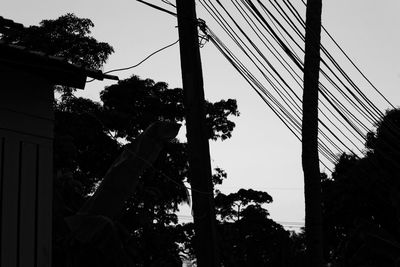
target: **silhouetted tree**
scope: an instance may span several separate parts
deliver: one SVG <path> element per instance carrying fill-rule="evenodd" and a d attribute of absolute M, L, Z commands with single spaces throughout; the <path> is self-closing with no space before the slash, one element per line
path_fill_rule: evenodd
<path fill-rule="evenodd" d="M 99 69 L 107 60 L 110 54 L 114 52 L 113 48 L 108 44 L 103 42 L 99 42 L 90 35 L 94 24 L 90 19 L 76 17 L 72 12 L 53 20 L 42 20 L 38 26 L 31 26 L 19 31 L 13 31 L 6 35 L 1 36 L 1 40 L 13 44 L 23 46 L 31 50 L 43 52 L 49 55 L 61 57 L 72 63 L 81 65 L 93 69 Z"/>
<path fill-rule="evenodd" d="M 377 126 L 376 131 L 368 133 L 365 156 L 361 158 L 353 155 L 343 154 L 332 175 L 332 179 L 323 179 L 323 200 L 326 244 L 325 257 L 339 266 L 393 266 L 400 261 L 400 145 L 400 110 L 396 109 L 387 112 L 384 117 Z"/>
<path fill-rule="evenodd" d="M 249 189 L 241 189 L 237 192 L 226 195 L 218 192 L 215 199 L 216 211 L 219 222 L 218 227 L 222 260 L 223 266 L 277 266 L 288 267 L 286 266 L 299 267 L 304 266 L 304 242 L 302 242 L 300 236 L 285 230 L 282 226 L 269 218 L 269 212 L 262 206 L 272 202 L 272 198 L 268 193 Z"/>

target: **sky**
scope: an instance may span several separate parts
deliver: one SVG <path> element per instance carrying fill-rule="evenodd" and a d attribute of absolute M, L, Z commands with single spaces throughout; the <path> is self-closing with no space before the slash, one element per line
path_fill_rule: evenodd
<path fill-rule="evenodd" d="M 234 119 L 236 126 L 232 138 L 226 141 L 210 142 L 212 165 L 223 168 L 228 174 L 228 179 L 218 188 L 224 193 L 234 192 L 241 188 L 251 188 L 268 192 L 275 201 L 267 207 L 274 221 L 297 224 L 304 222 L 303 175 L 301 165 L 301 144 L 274 115 L 265 104 L 217 51 L 212 43 L 207 43 L 201 50 L 205 96 L 210 101 L 232 98 L 237 100 L 240 116 Z M 156 50 L 177 40 L 178 36 L 176 18 L 135 1 L 117 0 L 112 1 L 94 0 L 79 1 L 75 0 L 64 1 L 60 0 L 2 0 L 0 4 L 0 16 L 22 23 L 26 26 L 36 25 L 43 19 L 54 19 L 66 13 L 73 13 L 80 17 L 90 18 L 94 23 L 93 35 L 97 40 L 109 43 L 114 47 L 115 52 L 104 67 L 104 71 L 134 65 Z M 323 0 L 322 23 L 367 76 L 396 107 L 400 105 L 399 85 L 400 81 L 400 35 L 400 0 Z M 167 82 L 171 88 L 181 87 L 181 78 L 179 46 L 176 45 L 157 54 L 136 68 L 129 71 L 114 73 L 122 79 L 127 78 L 134 74 L 144 78 Z M 94 81 L 78 94 L 99 101 L 99 93 L 105 86 L 115 83 L 110 81 Z M 205 19 L 207 24 L 212 27 L 213 23 L 199 6 L 197 12 L 198 17 Z M 160 0 L 147 1 L 169 9 L 171 8 Z M 183 219 L 190 215 L 190 209 L 186 207 L 181 212 Z M 292 0 L 293 4 L 298 4 L 301 0 Z M 382 109 L 388 108 L 381 104 Z"/>

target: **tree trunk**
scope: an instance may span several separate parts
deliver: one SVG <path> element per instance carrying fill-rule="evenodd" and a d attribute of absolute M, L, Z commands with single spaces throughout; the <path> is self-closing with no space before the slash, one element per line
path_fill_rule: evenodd
<path fill-rule="evenodd" d="M 318 152 L 318 85 L 319 75 L 320 53 L 321 18 L 322 4 L 322 0 L 307 0 L 306 21 L 305 55 L 304 70 L 303 114 L 302 135 L 302 160 L 304 176 L 305 206 L 305 220 L 306 242 L 308 266 L 313 267 L 321 267 L 323 263 L 322 222 L 321 205 L 321 187 Z"/>

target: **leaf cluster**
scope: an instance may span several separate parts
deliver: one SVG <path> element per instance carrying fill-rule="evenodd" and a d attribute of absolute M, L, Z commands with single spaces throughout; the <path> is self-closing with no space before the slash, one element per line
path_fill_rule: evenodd
<path fill-rule="evenodd" d="M 215 198 L 216 213 L 219 219 L 218 228 L 218 235 L 220 242 L 220 250 L 223 266 L 303 266 L 304 253 L 301 249 L 303 242 L 298 235 L 288 232 L 279 224 L 269 218 L 269 212 L 262 206 L 272 202 L 272 197 L 266 192 L 258 191 L 250 189 L 240 189 L 239 191 L 226 195 L 218 192 Z"/>
<path fill-rule="evenodd" d="M 323 179 L 322 185 L 323 189 L 323 210 L 326 246 L 325 253 L 327 261 L 334 262 L 339 266 L 376 266 L 388 266 L 400 260 L 400 218 L 400 117 L 400 109 L 394 109 L 387 112 L 377 126 L 376 130 L 371 132 L 367 135 L 366 150 L 365 156 L 361 158 L 351 155 L 343 154 L 335 168 L 332 179 Z M 387 249 L 387 253 L 381 252 Z"/>
<path fill-rule="evenodd" d="M 19 31 L 10 32 L 10 34 L 1 36 L 1 40 L 9 43 L 25 47 L 31 50 L 36 51 L 43 52 L 49 55 L 61 57 L 69 62 L 93 69 L 100 69 L 107 60 L 110 54 L 114 52 L 113 47 L 104 42 L 99 42 L 90 35 L 94 24 L 90 19 L 76 17 L 72 12 L 53 20 L 42 20 L 38 26 L 31 26 Z"/>
<path fill-rule="evenodd" d="M 262 214 L 266 217 L 269 215 L 267 211 L 261 208 L 262 204 L 272 203 L 272 198 L 267 192 L 252 190 L 254 189 L 241 189 L 237 192 L 226 195 L 220 192 L 216 195 L 215 200 L 215 205 L 217 212 L 217 214 L 221 216 L 221 220 L 225 221 L 234 219 L 238 220 L 245 215 L 251 215 L 254 210 L 258 214 Z"/>

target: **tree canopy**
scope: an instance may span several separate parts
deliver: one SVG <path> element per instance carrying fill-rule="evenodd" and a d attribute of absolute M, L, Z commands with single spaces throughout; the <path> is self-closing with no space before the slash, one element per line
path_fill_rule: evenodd
<path fill-rule="evenodd" d="M 329 261 L 346 266 L 391 266 L 400 260 L 400 145 L 400 109 L 389 110 L 377 126 L 375 131 L 371 131 L 367 136 L 365 151 L 365 156 L 360 158 L 354 155 L 343 154 L 335 168 L 332 179 L 323 178 L 323 199 L 325 230 L 327 244 L 325 254 Z"/>
<path fill-rule="evenodd" d="M 76 17 L 72 12 L 53 20 L 42 20 L 38 26 L 30 26 L 19 31 L 14 31 L 9 34 L 1 36 L 1 40 L 13 44 L 23 46 L 29 49 L 36 51 L 44 52 L 49 55 L 61 57 L 67 60 L 71 63 L 94 69 L 100 69 L 114 51 L 111 45 L 104 42 L 98 42 L 94 37 L 90 36 L 94 23 L 89 19 Z"/>
<path fill-rule="evenodd" d="M 282 226 L 271 219 L 265 205 L 272 202 L 272 198 L 268 193 L 251 189 L 240 189 L 239 191 L 226 195 L 222 193 L 218 192 L 215 198 L 216 213 L 219 218 L 218 230 L 220 235 L 221 251 L 223 266 L 304 266 L 304 252 L 299 245 L 303 243 L 304 239 L 300 236 L 285 230 Z"/>

